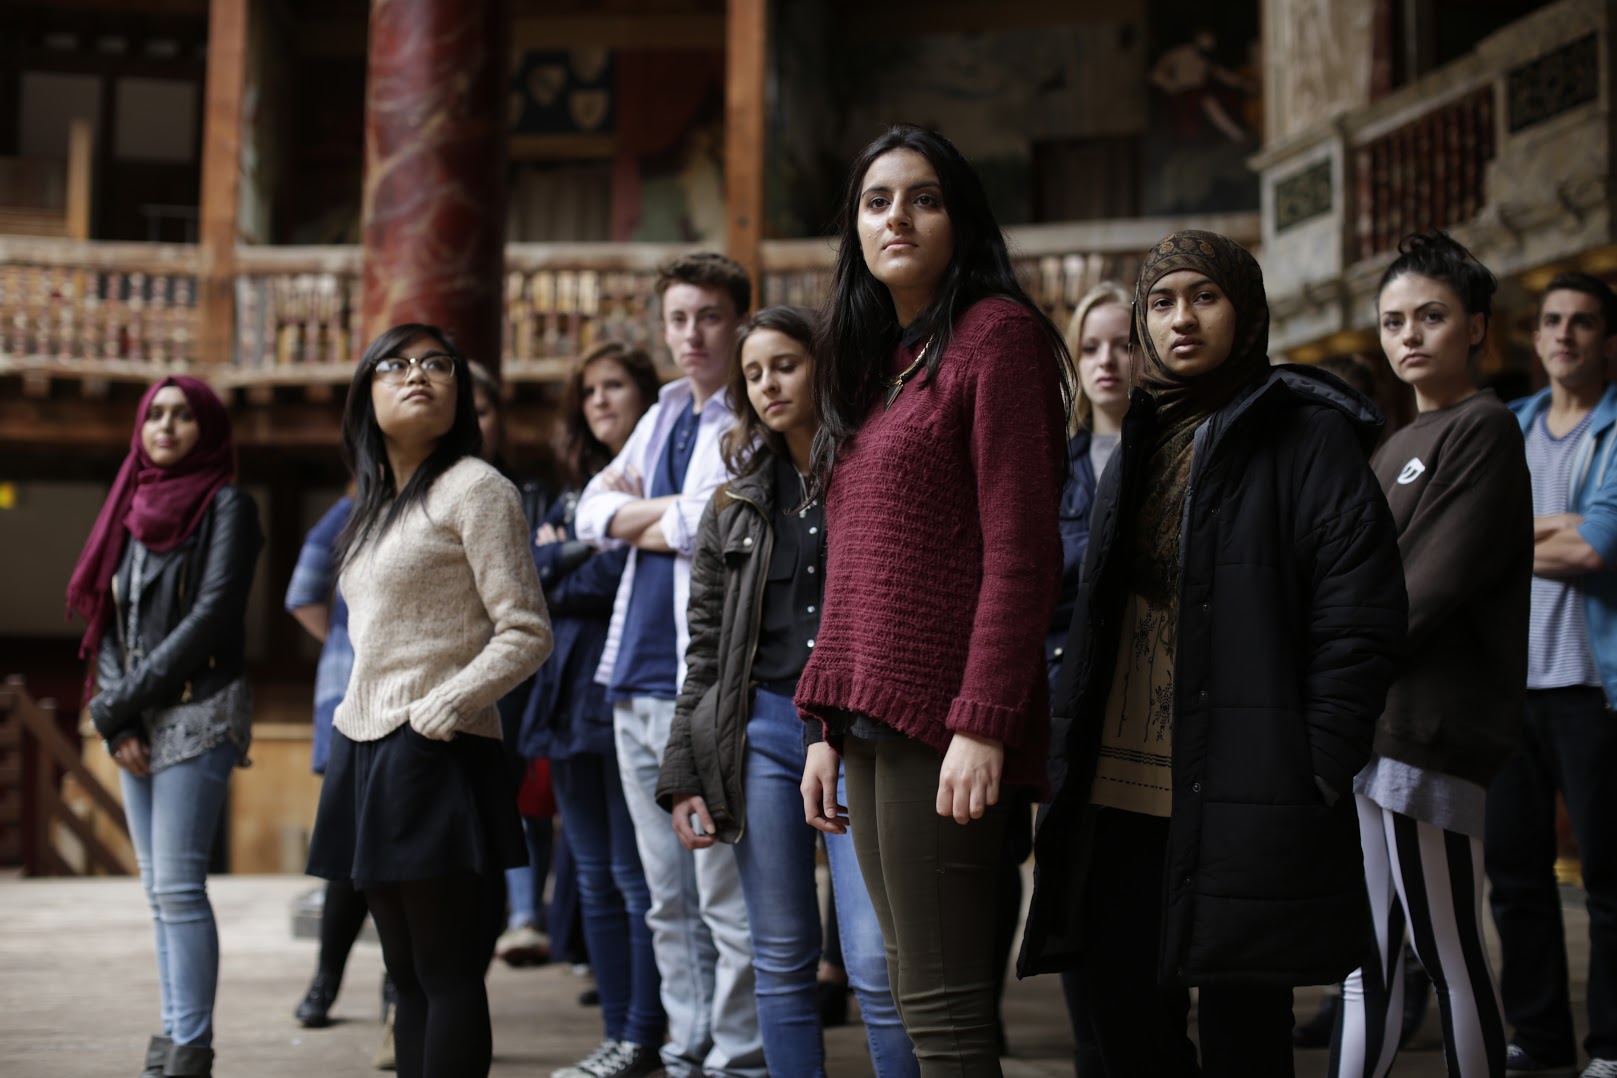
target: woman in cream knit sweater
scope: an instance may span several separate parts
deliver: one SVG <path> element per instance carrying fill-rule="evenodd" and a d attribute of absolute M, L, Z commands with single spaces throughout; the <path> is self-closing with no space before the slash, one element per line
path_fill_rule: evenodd
<path fill-rule="evenodd" d="M 331 754 L 311 847 L 309 872 L 330 879 L 350 878 L 365 892 L 399 996 L 396 1024 L 397 1067 L 401 1078 L 486 1075 L 491 1052 L 479 877 L 526 861 L 525 847 L 501 750 L 496 700 L 532 673 L 551 651 L 551 628 L 531 555 L 526 522 L 515 487 L 477 457 L 480 441 L 467 362 L 441 330 L 411 323 L 390 329 L 372 342 L 352 380 L 342 433 L 359 484 L 355 508 L 338 543 L 355 660 L 350 687 L 335 716 Z"/>

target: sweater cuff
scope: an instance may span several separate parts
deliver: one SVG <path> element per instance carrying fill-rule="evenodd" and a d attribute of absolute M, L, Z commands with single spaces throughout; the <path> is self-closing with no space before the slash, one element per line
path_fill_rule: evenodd
<path fill-rule="evenodd" d="M 457 709 L 445 699 L 435 695 L 429 695 L 409 706 L 408 721 L 416 731 L 428 737 L 443 738 L 447 733 L 457 730 L 461 724 Z"/>
<path fill-rule="evenodd" d="M 964 732 L 998 741 L 1007 746 L 1020 745 L 1023 725 L 1023 711 L 994 703 L 957 698 L 952 702 L 945 726 L 952 732 Z"/>

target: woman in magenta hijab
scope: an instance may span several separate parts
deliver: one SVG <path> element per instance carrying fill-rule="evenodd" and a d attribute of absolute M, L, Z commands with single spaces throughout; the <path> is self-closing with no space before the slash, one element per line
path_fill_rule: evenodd
<path fill-rule="evenodd" d="M 250 696 L 244 672 L 245 609 L 263 536 L 251 497 L 234 485 L 235 457 L 229 414 L 212 389 L 197 379 L 174 376 L 156 383 L 141 399 L 130 449 L 69 582 L 67 605 L 89 623 L 80 649 L 96 676 L 88 707 L 93 722 L 119 767 L 131 838 L 155 925 L 163 1029 L 149 1044 L 142 1076 L 210 1076 L 212 1068 L 212 1016 L 219 958 L 216 926 L 206 890 L 206 871 L 232 768 L 246 765 L 251 729 Z"/>

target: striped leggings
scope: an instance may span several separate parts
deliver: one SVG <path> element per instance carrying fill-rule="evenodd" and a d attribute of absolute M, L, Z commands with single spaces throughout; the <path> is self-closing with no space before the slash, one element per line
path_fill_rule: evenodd
<path fill-rule="evenodd" d="M 1356 797 L 1376 944 L 1372 960 L 1349 976 L 1343 987 L 1341 1028 L 1333 1046 L 1330 1073 L 1334 1078 L 1383 1078 L 1392 1066 L 1398 1047 L 1403 1007 L 1403 961 L 1406 929 L 1436 991 L 1443 1029 L 1447 1072 L 1450 1078 L 1504 1078 L 1506 1039 L 1497 985 L 1486 953 L 1482 930 L 1483 868 L 1482 841 L 1385 809 L 1363 796 Z"/>

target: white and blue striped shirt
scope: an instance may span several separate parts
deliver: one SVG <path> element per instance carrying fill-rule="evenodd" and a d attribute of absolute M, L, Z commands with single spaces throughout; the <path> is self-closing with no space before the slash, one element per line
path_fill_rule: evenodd
<path fill-rule="evenodd" d="M 1581 578 L 1553 579 L 1535 575 L 1532 579 L 1529 648 L 1528 686 L 1529 690 L 1602 685 L 1589 642 Z M 1547 427 L 1547 408 L 1532 423 L 1526 436 L 1526 458 L 1531 473 L 1534 516 L 1539 517 L 1567 513 L 1579 442 L 1590 425 L 1593 413 L 1586 415 L 1574 429 L 1559 439 L 1551 435 Z"/>

